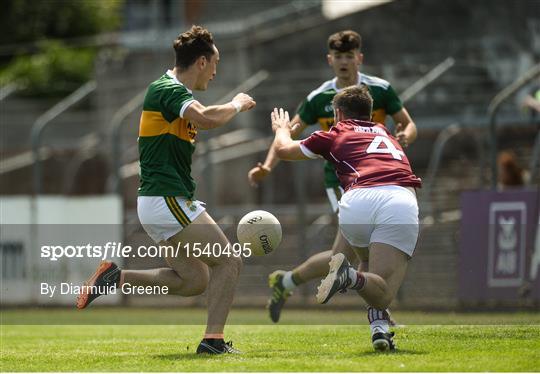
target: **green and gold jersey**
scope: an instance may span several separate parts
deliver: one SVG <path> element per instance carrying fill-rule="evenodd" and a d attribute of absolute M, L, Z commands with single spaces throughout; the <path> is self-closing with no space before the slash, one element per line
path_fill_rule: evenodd
<path fill-rule="evenodd" d="M 179 82 L 172 72 L 168 71 L 162 77 L 150 84 L 144 99 L 143 110 L 140 121 L 138 142 L 141 168 L 139 195 L 144 196 L 182 196 L 189 199 L 193 198 L 196 185 L 191 175 L 192 155 L 195 149 L 194 141 L 197 133 L 196 127 L 183 117 L 184 110 L 194 101 L 192 92 Z"/>
<path fill-rule="evenodd" d="M 336 93 L 341 90 L 336 87 L 337 78 L 324 82 L 320 87 L 310 93 L 307 97 L 301 104 L 297 112 L 303 122 L 308 125 L 312 125 L 319 124 L 323 131 L 328 131 L 334 122 L 334 117 L 332 101 Z M 393 115 L 403 108 L 402 104 L 397 94 L 388 82 L 380 78 L 360 73 L 358 73 L 358 84 L 363 84 L 367 86 L 373 99 L 373 106 L 372 121 L 384 124 L 387 115 Z M 326 188 L 333 188 L 339 186 L 339 181 L 336 175 L 334 166 L 326 160 L 324 168 L 325 175 L 324 179 Z"/>

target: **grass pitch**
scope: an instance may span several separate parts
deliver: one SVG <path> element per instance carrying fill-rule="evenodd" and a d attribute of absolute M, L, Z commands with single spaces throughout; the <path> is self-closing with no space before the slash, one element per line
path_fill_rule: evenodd
<path fill-rule="evenodd" d="M 179 319 L 175 325 L 11 325 L 26 313 L 46 319 L 52 317 L 57 323 L 70 321 L 61 315 L 73 315 L 73 311 L 51 310 L 32 311 L 26 310 L 10 310 L 2 312 L 1 350 L 1 371 L 258 371 L 505 371 L 540 371 L 540 314 L 450 314 L 394 313 L 397 320 L 407 325 L 396 329 L 397 353 L 381 354 L 373 352 L 369 338 L 369 329 L 357 312 L 333 312 L 285 310 L 283 323 L 297 323 L 268 325 L 264 310 L 235 310 L 231 316 L 233 324 L 227 327 L 226 334 L 244 354 L 211 357 L 194 355 L 205 326 L 179 324 L 183 320 L 192 321 L 188 316 L 204 317 L 204 311 L 113 309 L 95 309 L 94 316 L 111 317 L 120 315 L 152 323 L 155 313 L 170 314 Z M 354 323 L 325 325 L 320 322 L 343 323 L 348 320 Z"/>

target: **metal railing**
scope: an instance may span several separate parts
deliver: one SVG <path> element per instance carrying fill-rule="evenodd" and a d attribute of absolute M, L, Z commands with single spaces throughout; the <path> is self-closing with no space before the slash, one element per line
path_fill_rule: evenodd
<path fill-rule="evenodd" d="M 65 195 L 70 194 L 74 187 L 76 175 L 84 162 L 96 156 L 101 137 L 99 133 L 94 132 L 80 139 L 77 145 L 77 152 L 69 161 L 68 165 L 66 166 L 63 181 L 63 185 L 62 190 Z"/>
<path fill-rule="evenodd" d="M 256 87 L 264 81 L 270 76 L 269 72 L 263 69 L 258 71 L 247 79 L 242 83 L 216 101 L 217 104 L 226 102 L 232 99 L 237 93 L 242 92 L 246 93 L 250 91 Z"/>
<path fill-rule="evenodd" d="M 109 190 L 113 191 L 119 194 L 121 193 L 122 182 L 120 176 L 120 169 L 122 164 L 120 147 L 122 146 L 120 134 L 121 126 L 125 118 L 134 111 L 142 106 L 145 93 L 148 90 L 145 88 L 133 97 L 120 108 L 114 114 L 110 124 L 111 130 L 110 129 L 112 164 L 112 170 L 111 181 Z"/>
<path fill-rule="evenodd" d="M 455 136 L 463 131 L 463 129 L 459 123 L 453 123 L 440 132 L 436 138 L 430 158 L 425 178 L 423 182 L 423 186 L 419 198 L 425 205 L 424 212 L 426 217 L 433 216 L 433 206 L 431 200 L 431 194 L 435 179 L 438 172 L 442 157 L 442 154 L 448 142 Z"/>
<path fill-rule="evenodd" d="M 491 101 L 488 107 L 489 126 L 490 138 L 490 152 L 491 174 L 491 189 L 495 190 L 497 186 L 498 175 L 497 164 L 497 148 L 498 148 L 496 132 L 496 118 L 501 105 L 505 102 L 520 89 L 527 84 L 540 75 L 540 64 L 535 65 L 519 78 L 499 92 Z"/>
<path fill-rule="evenodd" d="M 247 129 L 243 128 L 216 137 L 211 139 L 205 143 L 198 145 L 196 155 L 202 155 L 209 152 L 210 157 L 203 159 L 199 158 L 193 162 L 192 171 L 199 173 L 207 167 L 209 163 L 214 165 L 229 161 L 267 150 L 274 137 L 255 137 L 254 134 L 260 134 L 252 129 Z M 122 165 L 120 169 L 119 175 L 121 179 L 126 179 L 139 174 L 139 160 Z"/>
<path fill-rule="evenodd" d="M 438 215 L 433 206 L 431 199 L 433 190 L 442 161 L 442 156 L 449 142 L 457 136 L 461 134 L 467 133 L 467 129 L 463 127 L 458 123 L 453 123 L 442 130 L 438 135 L 434 143 L 426 172 L 426 175 L 422 182 L 423 185 L 418 197 L 419 201 L 423 206 L 424 220 L 428 219 L 430 223 L 435 221 Z M 479 157 L 479 162 L 480 170 L 482 170 L 485 162 L 483 155 L 483 139 L 473 133 L 469 135 L 474 141 L 476 152 Z M 478 173 L 478 186 L 482 186 L 484 182 L 483 173 Z"/>
<path fill-rule="evenodd" d="M 532 185 L 538 176 L 540 172 L 540 131 L 539 131 L 536 137 L 535 142 L 532 153 L 529 167 L 530 173 L 530 178 L 528 182 L 529 185 Z"/>
<path fill-rule="evenodd" d="M 35 158 L 32 151 L 28 151 L 3 159 L 5 158 L 0 159 L 0 175 L 4 174 L 32 165 L 34 162 Z M 46 159 L 52 155 L 52 153 L 49 149 L 41 147 L 43 148 L 39 150 L 39 157 L 42 161 Z"/>
<path fill-rule="evenodd" d="M 31 130 L 31 139 L 33 159 L 33 191 L 34 195 L 38 195 L 41 193 L 42 185 L 42 168 L 41 161 L 42 157 L 41 148 L 41 138 L 44 131 L 49 124 L 57 117 L 75 104 L 79 102 L 95 90 L 97 86 L 96 81 L 89 81 L 80 87 L 75 91 L 63 99 L 39 117 L 37 119 L 34 123 Z"/>
<path fill-rule="evenodd" d="M 259 85 L 269 77 L 269 73 L 265 70 L 259 70 L 242 83 L 228 92 L 215 102 L 218 103 L 223 103 L 230 100 L 239 92 L 247 93 Z M 208 147 L 206 147 L 207 151 L 202 156 L 203 166 L 201 172 L 205 174 L 206 180 L 205 186 L 207 197 L 207 203 L 211 206 L 213 206 L 215 201 L 215 185 L 213 182 L 213 166 L 216 164 L 212 162 L 212 150 Z"/>
<path fill-rule="evenodd" d="M 437 65 L 422 77 L 411 85 L 404 91 L 400 95 L 402 102 L 405 103 L 415 96 L 424 89 L 430 84 L 437 79 L 452 67 L 454 66 L 456 61 L 453 57 L 447 57 L 446 59 Z"/>
<path fill-rule="evenodd" d="M 11 83 L 6 85 L 5 85 L 0 88 L 0 101 L 1 101 L 5 99 L 12 94 L 18 90 L 18 88 L 16 84 Z"/>

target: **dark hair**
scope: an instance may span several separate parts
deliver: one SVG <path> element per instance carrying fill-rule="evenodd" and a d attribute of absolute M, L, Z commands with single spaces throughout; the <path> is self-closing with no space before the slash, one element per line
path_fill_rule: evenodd
<path fill-rule="evenodd" d="M 370 120 L 373 104 L 373 100 L 366 85 L 355 86 L 351 86 L 344 89 L 335 95 L 333 99 L 333 104 L 334 108 L 338 109 L 343 113 L 346 118 L 351 119 Z"/>
<path fill-rule="evenodd" d="M 342 52 L 347 52 L 356 49 L 360 50 L 362 42 L 361 37 L 357 32 L 350 30 L 344 30 L 331 35 L 328 39 L 328 49 L 337 51 Z"/>
<path fill-rule="evenodd" d="M 175 40 L 173 44 L 173 47 L 175 51 L 175 66 L 183 70 L 188 68 L 201 56 L 205 56 L 208 60 L 215 53 L 213 47 L 214 43 L 212 34 L 203 27 L 193 25 L 191 29 L 179 35 Z"/>
<path fill-rule="evenodd" d="M 499 182 L 502 186 L 507 187 L 516 186 L 520 186 L 524 185 L 523 170 L 520 166 L 516 154 L 512 151 L 507 150 L 499 152 L 498 157 L 499 174 L 498 176 Z"/>

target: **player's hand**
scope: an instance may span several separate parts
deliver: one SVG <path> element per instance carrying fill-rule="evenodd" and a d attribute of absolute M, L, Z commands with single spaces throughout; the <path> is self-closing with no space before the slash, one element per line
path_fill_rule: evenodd
<path fill-rule="evenodd" d="M 279 128 L 286 129 L 290 131 L 291 131 L 291 126 L 288 112 L 283 110 L 283 108 L 279 108 L 279 110 L 275 107 L 272 113 L 271 111 L 272 128 L 274 132 Z"/>
<path fill-rule="evenodd" d="M 244 93 L 239 93 L 234 97 L 232 101 L 238 103 L 240 107 L 240 112 L 248 111 L 256 106 L 256 102 L 254 101 L 252 97 Z"/>
<path fill-rule="evenodd" d="M 248 173 L 248 178 L 249 182 L 252 187 L 258 187 L 259 182 L 261 182 L 271 171 L 271 169 L 265 166 L 260 162 L 259 162 L 256 167 L 252 168 Z"/>
<path fill-rule="evenodd" d="M 404 130 L 405 129 L 402 123 L 397 123 L 396 126 L 395 132 L 395 136 L 398 141 L 403 148 L 407 148 L 409 144 L 407 137 Z"/>

